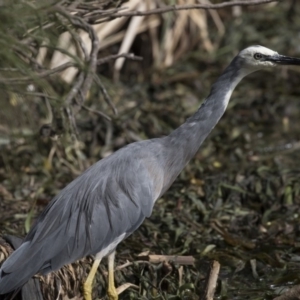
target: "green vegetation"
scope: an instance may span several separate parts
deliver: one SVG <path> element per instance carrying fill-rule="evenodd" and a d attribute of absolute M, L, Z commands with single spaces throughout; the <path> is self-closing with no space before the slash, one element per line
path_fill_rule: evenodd
<path fill-rule="evenodd" d="M 234 93 L 226 113 L 200 150 L 162 199 L 157 201 L 152 216 L 129 238 L 118 247 L 117 266 L 129 261 L 134 263 L 116 272 L 116 286 L 129 282 L 139 286 L 139 290 L 128 289 L 121 295 L 120 299 L 198 299 L 204 287 L 209 261 L 218 260 L 221 265 L 215 299 L 273 299 L 284 293 L 286 289 L 300 283 L 300 125 L 300 69 L 295 67 L 255 73 L 243 80 Z M 213 16 L 207 12 L 205 22 L 212 47 L 211 52 L 205 47 L 203 38 L 199 40 L 199 27 L 187 23 L 178 38 L 180 42 L 173 50 L 172 64 L 167 67 L 164 59 L 151 56 L 156 34 L 160 52 L 167 57 L 163 42 L 170 28 L 174 29 L 177 13 L 168 13 L 160 17 L 160 22 L 155 33 L 146 30 L 136 36 L 131 51 L 144 58 L 142 62 L 127 60 L 119 75 L 120 81 L 113 81 L 114 68 L 112 61 L 98 66 L 97 72 L 118 113 L 117 117 L 94 82 L 83 105 L 93 111 L 82 108 L 75 113 L 77 135 L 64 110 L 69 107 L 63 102 L 71 87 L 57 75 L 34 82 L 36 89 L 33 94 L 28 93 L 27 85 L 10 85 L 1 79 L 15 75 L 0 70 L 1 93 L 0 106 L 0 232 L 23 236 L 36 216 L 58 191 L 90 165 L 106 155 L 130 142 L 166 135 L 194 112 L 208 93 L 211 85 L 237 51 L 253 44 L 260 44 L 286 55 L 300 56 L 299 25 L 299 5 L 294 1 L 285 1 L 278 4 L 245 8 L 239 13 L 229 8 L 216 11 L 225 29 L 224 34 L 216 27 Z M 193 255 L 196 259 L 196 266 L 180 266 L 169 263 L 153 264 L 139 263 L 137 254 L 147 251 L 153 254 L 176 255 Z M 2 31 L 0 41 L 5 47 L 0 50 L 0 68 L 25 68 L 24 60 L 8 59 L 10 41 L 4 40 Z M 115 42 L 99 52 L 99 58 L 116 53 L 120 42 Z M 100 284 L 95 289 L 95 295 L 105 296 L 104 276 L 98 274 Z M 63 28 L 58 27 L 47 33 L 54 45 Z M 10 27 L 17 16 L 11 11 L 12 17 L 5 11 Z M 112 118 L 111 122 L 100 116 L 98 110 Z M 36 24 L 31 18 L 27 28 Z M 128 24 L 124 23 L 120 30 L 126 30 Z M 16 35 L 24 29 L 16 27 Z M 49 61 L 54 51 L 47 53 Z M 33 68 L 26 76 L 37 71 Z"/>

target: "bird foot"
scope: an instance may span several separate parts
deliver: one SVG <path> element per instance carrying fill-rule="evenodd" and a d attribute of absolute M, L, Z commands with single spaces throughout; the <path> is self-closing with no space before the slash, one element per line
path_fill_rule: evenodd
<path fill-rule="evenodd" d="M 108 292 L 107 290 L 108 298 L 110 300 L 118 300 L 118 294 L 116 289 L 113 285 L 113 287 L 109 287 Z"/>
<path fill-rule="evenodd" d="M 86 281 L 83 285 L 84 299 L 85 300 L 92 300 L 92 288 L 91 283 L 87 282 Z"/>

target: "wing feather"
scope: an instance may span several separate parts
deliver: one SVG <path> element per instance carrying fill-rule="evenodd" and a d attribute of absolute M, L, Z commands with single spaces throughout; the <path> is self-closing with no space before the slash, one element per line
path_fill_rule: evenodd
<path fill-rule="evenodd" d="M 156 197 L 160 192 L 157 188 L 158 183 L 162 186 L 162 175 L 159 171 L 161 167 L 157 163 L 153 157 L 153 149 L 148 150 L 146 144 L 142 142 L 131 145 L 96 163 L 62 190 L 50 203 L 39 217 L 22 244 L 1 267 L 0 274 L 0 293 L 7 293 L 17 288 L 38 272 L 46 273 L 59 268 L 66 264 L 88 255 L 97 253 L 114 243 L 119 236 L 126 237 L 139 227 L 143 220 L 151 214 Z"/>

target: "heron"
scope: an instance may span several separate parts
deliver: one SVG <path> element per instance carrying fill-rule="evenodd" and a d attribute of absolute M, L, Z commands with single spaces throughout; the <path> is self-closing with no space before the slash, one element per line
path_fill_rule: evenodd
<path fill-rule="evenodd" d="M 225 111 L 232 93 L 237 84 L 247 75 L 258 70 L 273 67 L 279 65 L 300 65 L 300 59 L 281 55 L 274 51 L 262 46 L 250 46 L 239 53 L 212 86 L 210 93 L 198 110 L 179 127 L 166 136 L 132 143 L 120 149 L 109 156 L 98 161 L 65 187 L 46 207 L 40 215 L 20 246 L 3 264 L 0 270 L 0 294 L 6 294 L 19 289 L 33 276 L 38 273 L 47 274 L 88 255 L 94 256 L 94 261 L 83 287 L 85 300 L 92 300 L 92 284 L 99 265 L 103 257 L 108 257 L 108 284 L 107 293 L 110 300 L 118 300 L 118 295 L 114 281 L 114 269 L 115 251 L 118 244 L 134 232 L 152 212 L 154 204 L 169 188 L 179 174 L 196 153 L 203 142 L 221 118 Z"/>

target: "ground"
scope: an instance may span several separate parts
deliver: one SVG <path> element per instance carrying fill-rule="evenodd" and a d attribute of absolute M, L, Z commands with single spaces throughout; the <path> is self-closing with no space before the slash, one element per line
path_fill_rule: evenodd
<path fill-rule="evenodd" d="M 118 266 L 128 261 L 137 262 L 116 272 L 116 286 L 129 282 L 139 286 L 139 290 L 129 289 L 122 294 L 121 299 L 198 299 L 204 285 L 209 262 L 213 260 L 220 261 L 221 267 L 215 299 L 274 299 L 289 287 L 300 284 L 300 182 L 299 126 L 300 106 L 299 68 L 278 68 L 270 72 L 259 72 L 245 78 L 235 91 L 226 113 L 201 148 L 197 155 L 183 171 L 167 193 L 156 204 L 152 215 L 135 233 L 118 247 L 116 262 Z M 108 79 L 104 79 L 107 89 L 119 110 L 119 115 L 111 124 L 88 112 L 81 112 L 77 119 L 79 134 L 77 142 L 70 135 L 62 134 L 56 139 L 44 138 L 40 136 L 37 129 L 42 123 L 43 112 L 38 101 L 28 104 L 21 100 L 3 102 L 0 147 L 0 233 L 24 236 L 37 214 L 59 190 L 95 161 L 130 142 L 140 139 L 151 138 L 168 134 L 196 110 L 209 91 L 210 86 L 227 64 L 235 51 L 221 46 L 221 52 L 213 57 L 195 51 L 173 66 L 165 70 L 150 70 L 138 81 L 136 76 L 122 83 L 113 83 Z M 274 11 L 272 17 L 259 14 L 246 16 L 242 24 L 230 24 L 232 33 L 239 29 L 235 36 L 224 37 L 223 44 L 235 49 L 258 43 L 288 55 L 296 55 L 296 42 L 288 36 L 277 22 L 278 18 L 286 25 L 285 12 Z M 139 262 L 136 255 L 146 251 L 153 254 L 174 255 L 192 255 L 196 260 L 195 266 L 183 266 L 168 264 L 151 265 Z M 105 280 L 99 275 L 99 281 L 94 293 L 105 296 Z M 86 105 L 94 105 L 99 109 L 99 104 L 92 94 Z M 298 20 L 289 22 L 290 31 L 296 30 Z M 270 33 L 268 26 L 273 28 L 276 33 Z"/>

